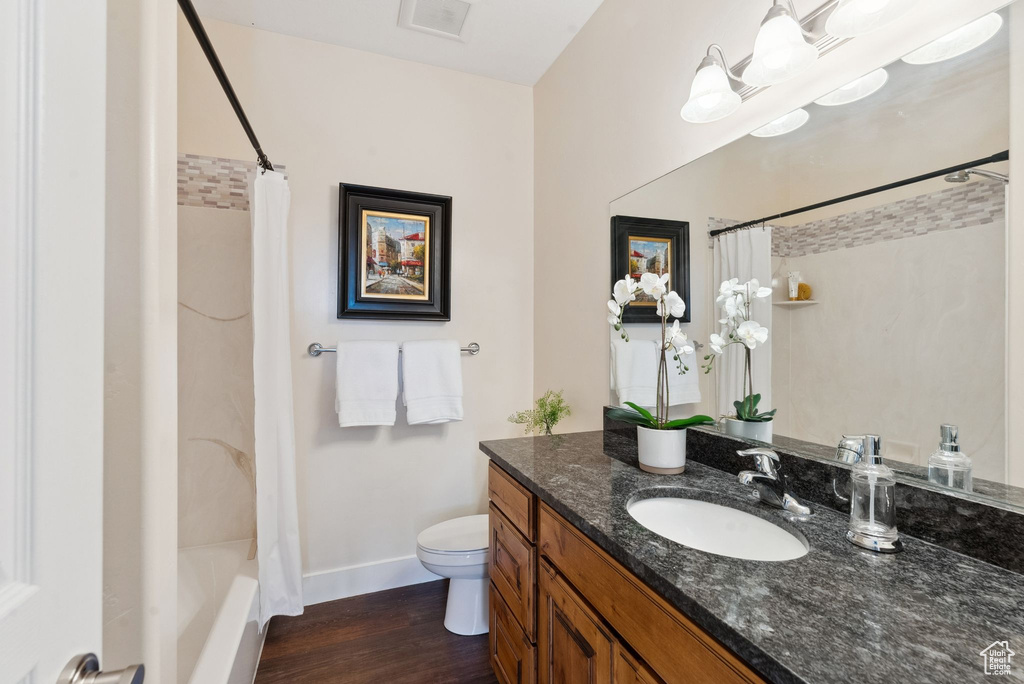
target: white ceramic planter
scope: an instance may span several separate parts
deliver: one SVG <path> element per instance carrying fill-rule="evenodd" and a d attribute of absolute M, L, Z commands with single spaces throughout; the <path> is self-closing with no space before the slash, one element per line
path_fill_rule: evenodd
<path fill-rule="evenodd" d="M 726 417 L 725 422 L 725 431 L 728 435 L 744 439 L 771 443 L 773 434 L 773 421 L 761 422 L 748 422 Z"/>
<path fill-rule="evenodd" d="M 659 430 L 638 426 L 638 453 L 640 470 L 660 474 L 678 474 L 684 471 L 686 459 L 686 430 Z"/>

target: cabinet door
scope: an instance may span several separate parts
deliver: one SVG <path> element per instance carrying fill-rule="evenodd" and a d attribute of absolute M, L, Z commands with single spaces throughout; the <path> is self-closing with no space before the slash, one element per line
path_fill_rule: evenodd
<path fill-rule="evenodd" d="M 611 684 L 613 676 L 613 656 L 616 644 L 614 639 L 598 618 L 546 562 L 542 562 L 540 571 L 538 636 L 539 680 L 542 684 Z"/>
<path fill-rule="evenodd" d="M 635 658 L 620 646 L 616 649 L 615 666 L 615 684 L 662 684 L 662 680 L 655 675 L 648 667 Z"/>
<path fill-rule="evenodd" d="M 533 684 L 535 680 L 535 649 L 512 614 L 506 602 L 491 583 L 489 596 L 490 600 L 489 643 L 491 665 L 499 684 Z"/>

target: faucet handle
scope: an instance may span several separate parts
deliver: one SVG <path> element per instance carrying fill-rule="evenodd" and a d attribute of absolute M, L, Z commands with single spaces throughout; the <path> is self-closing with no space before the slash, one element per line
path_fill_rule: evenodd
<path fill-rule="evenodd" d="M 753 456 L 755 460 L 755 466 L 760 473 L 777 479 L 780 462 L 779 456 L 772 450 L 765 448 L 751 448 L 751 449 L 736 451 L 739 456 Z"/>
<path fill-rule="evenodd" d="M 855 464 L 863 458 L 865 437 L 864 435 L 844 435 L 836 448 L 836 459 L 844 463 L 851 464 Z"/>

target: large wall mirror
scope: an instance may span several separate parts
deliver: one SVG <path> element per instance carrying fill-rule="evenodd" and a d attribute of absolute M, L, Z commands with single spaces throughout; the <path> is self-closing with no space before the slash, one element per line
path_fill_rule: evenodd
<path fill-rule="evenodd" d="M 757 303 L 756 319 L 770 329 L 770 342 L 754 352 L 763 408 L 777 408 L 773 429 L 776 444 L 806 445 L 808 452 L 826 456 L 845 434 L 882 434 L 887 461 L 905 477 L 927 481 L 929 458 L 939 445 L 941 424 L 957 425 L 960 448 L 974 463 L 970 495 L 1024 504 L 1024 489 L 1009 487 L 1010 459 L 1024 457 L 1006 445 L 1006 251 L 1011 104 L 1010 92 L 1011 12 L 1007 7 L 987 19 L 994 32 L 982 44 L 954 57 L 938 60 L 939 53 L 910 55 L 798 109 L 794 113 L 613 201 L 610 215 L 689 221 L 691 237 L 692 321 L 688 333 L 705 344 L 718 327 L 715 300 L 721 279 L 756 277 L 773 288 L 773 297 Z M 688 408 L 717 417 L 728 415 L 739 389 L 721 367 L 701 381 L 702 401 Z M 804 284 L 802 301 L 790 301 L 789 276 L 796 273 Z"/>

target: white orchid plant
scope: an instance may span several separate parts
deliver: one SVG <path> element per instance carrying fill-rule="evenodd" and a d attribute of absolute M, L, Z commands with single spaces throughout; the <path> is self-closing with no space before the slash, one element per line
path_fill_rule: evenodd
<path fill-rule="evenodd" d="M 684 429 L 693 425 L 714 423 L 709 416 L 699 415 L 684 419 L 669 420 L 669 385 L 668 354 L 672 355 L 678 374 L 684 374 L 689 370 L 684 361 L 684 357 L 694 353 L 694 347 L 680 327 L 679 319 L 684 316 L 686 309 L 685 301 L 674 291 L 668 289 L 669 274 L 644 273 L 638 281 L 627 275 L 613 285 L 613 298 L 607 302 L 609 323 L 625 342 L 629 342 L 629 336 L 623 324 L 623 316 L 627 307 L 636 300 L 637 291 L 641 291 L 655 301 L 657 314 L 661 320 L 660 362 L 658 371 L 655 413 L 632 402 L 625 402 L 632 409 L 616 408 L 609 411 L 608 416 L 613 419 L 653 429 Z M 668 323 L 670 317 L 675 319 L 670 327 Z"/>
<path fill-rule="evenodd" d="M 752 351 L 767 342 L 769 330 L 751 318 L 751 305 L 754 300 L 771 297 L 771 288 L 762 287 L 756 278 L 741 284 L 737 278 L 722 282 L 716 304 L 722 308 L 723 318 L 718 321 L 724 326 L 721 332 L 710 335 L 709 346 L 712 353 L 705 356 L 705 373 L 710 373 L 717 358 L 722 355 L 727 347 L 738 344 L 743 346 L 745 358 L 743 385 L 744 399 L 734 402 L 737 420 L 747 422 L 769 422 L 775 417 L 776 409 L 762 413 L 756 408 L 762 396 L 754 393 L 752 373 Z"/>

